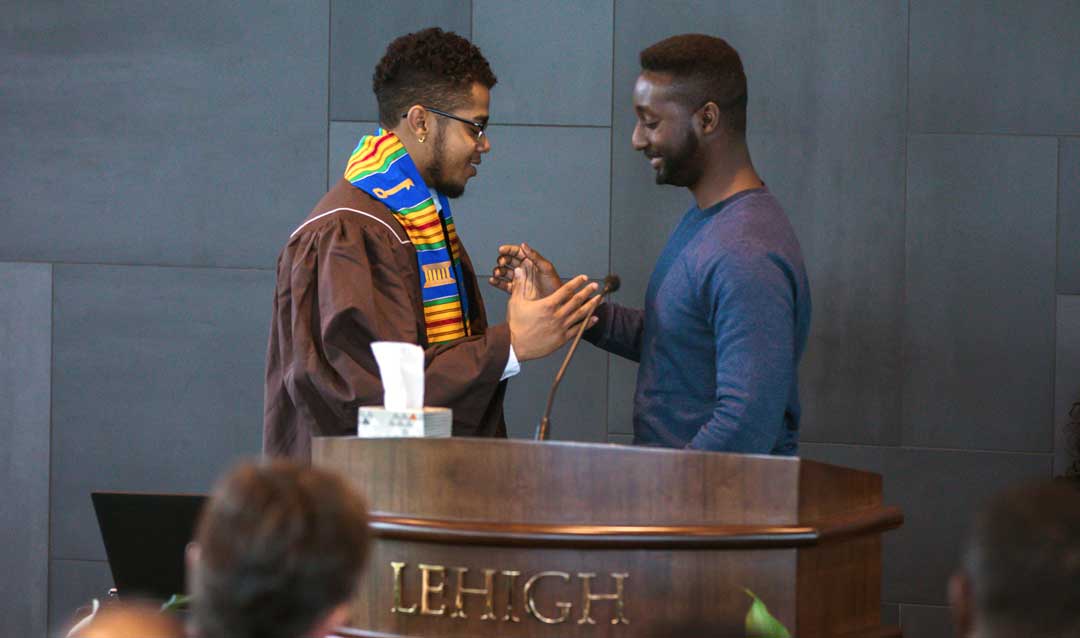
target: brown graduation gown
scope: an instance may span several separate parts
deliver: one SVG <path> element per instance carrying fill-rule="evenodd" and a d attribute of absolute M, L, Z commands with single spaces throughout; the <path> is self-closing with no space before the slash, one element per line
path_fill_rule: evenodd
<path fill-rule="evenodd" d="M 510 333 L 505 323 L 488 328 L 474 270 L 463 245 L 461 253 L 472 335 L 457 341 L 431 346 L 427 343 L 416 253 L 407 236 L 387 207 L 342 179 L 318 203 L 303 225 L 292 235 L 278 259 L 277 278 L 266 366 L 263 451 L 268 455 L 310 460 L 311 436 L 355 434 L 357 406 L 382 404 L 383 388 L 369 343 L 382 340 L 412 342 L 425 348 L 425 405 L 453 409 L 453 436 L 507 436 L 502 407 L 506 383 L 499 381 L 509 357 Z"/>

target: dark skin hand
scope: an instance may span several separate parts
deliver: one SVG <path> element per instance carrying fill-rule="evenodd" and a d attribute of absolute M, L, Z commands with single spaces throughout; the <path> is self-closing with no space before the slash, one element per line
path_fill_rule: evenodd
<path fill-rule="evenodd" d="M 507 321 L 510 327 L 512 347 L 518 359 L 523 361 L 543 357 L 559 348 L 576 334 L 582 322 L 594 312 L 601 299 L 596 293 L 598 287 L 597 283 L 589 283 L 585 274 L 575 277 L 545 296 L 539 295 L 537 270 L 532 261 L 525 259 L 511 271 L 513 278 L 508 286 L 511 294 L 507 307 Z M 593 317 L 589 324 L 594 325 L 597 318 Z"/>
<path fill-rule="evenodd" d="M 489 284 L 511 294 L 515 268 L 526 268 L 526 274 L 532 281 L 532 290 L 541 297 L 547 297 L 561 287 L 563 283 L 553 264 L 525 242 L 518 244 L 503 245 L 499 247 L 497 262 L 489 279 Z"/>

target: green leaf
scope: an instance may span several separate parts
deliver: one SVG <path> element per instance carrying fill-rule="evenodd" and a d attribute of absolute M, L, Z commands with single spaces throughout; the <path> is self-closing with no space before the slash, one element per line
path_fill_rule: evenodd
<path fill-rule="evenodd" d="M 186 610 L 192 597 L 184 595 L 174 594 L 162 605 L 160 612 L 170 612 Z"/>
<path fill-rule="evenodd" d="M 770 614 L 765 604 L 750 590 L 743 588 L 753 601 L 747 613 L 745 620 L 746 634 L 748 638 L 791 638 L 791 634 L 783 624 Z"/>

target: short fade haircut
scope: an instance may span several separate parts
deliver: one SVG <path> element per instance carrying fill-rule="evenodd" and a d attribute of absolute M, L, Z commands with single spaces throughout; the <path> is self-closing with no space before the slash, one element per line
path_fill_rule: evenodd
<path fill-rule="evenodd" d="M 434 27 L 399 37 L 391 42 L 375 69 L 373 77 L 373 89 L 378 103 L 380 123 L 387 129 L 395 127 L 402 114 L 416 103 L 448 111 L 461 107 L 468 101 L 473 83 L 479 83 L 489 89 L 497 83 L 497 79 L 478 47 L 459 35 Z"/>
<path fill-rule="evenodd" d="M 1080 484 L 1074 479 L 1057 479 L 1027 484 L 1007 491 L 996 497 L 975 521 L 963 559 L 963 566 L 972 582 L 976 623 L 986 622 L 987 635 L 1010 634 L 1038 637 L 1080 636 Z"/>
<path fill-rule="evenodd" d="M 689 109 L 696 110 L 708 102 L 714 102 L 725 117 L 729 130 L 742 134 L 746 132 L 747 81 L 739 54 L 723 39 L 702 34 L 686 34 L 669 37 L 647 48 L 640 53 L 640 63 L 643 70 L 671 75 L 674 81 L 678 99 Z"/>
<path fill-rule="evenodd" d="M 328 471 L 283 460 L 263 464 L 247 463 L 239 465 L 219 482 L 200 517 L 196 532 L 199 555 L 191 569 L 192 616 L 200 638 L 297 638 L 314 628 L 329 612 L 355 595 L 368 550 L 369 535 L 366 509 L 361 495 L 341 477 Z"/>

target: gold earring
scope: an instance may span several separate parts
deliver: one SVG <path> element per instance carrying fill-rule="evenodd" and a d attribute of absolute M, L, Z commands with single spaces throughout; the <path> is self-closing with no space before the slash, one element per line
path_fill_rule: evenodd
<path fill-rule="evenodd" d="M 418 140 L 420 143 L 424 143 L 425 139 L 426 136 L 422 135 L 420 135 L 419 137 L 418 135 Z"/>

